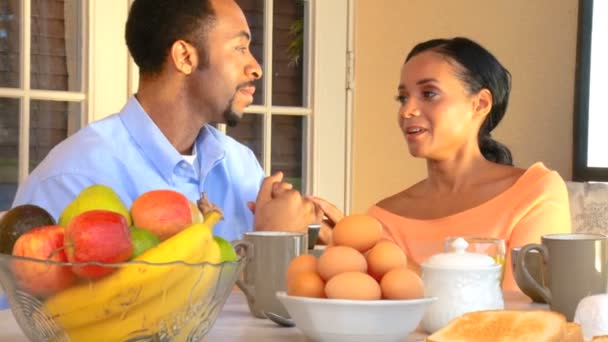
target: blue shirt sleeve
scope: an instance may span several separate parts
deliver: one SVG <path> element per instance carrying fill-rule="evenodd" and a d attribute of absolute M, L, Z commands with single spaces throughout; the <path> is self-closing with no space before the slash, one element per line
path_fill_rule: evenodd
<path fill-rule="evenodd" d="M 64 174 L 48 178 L 42 181 L 35 179 L 29 178 L 26 183 L 19 187 L 18 191 L 14 200 L 12 207 L 24 204 L 33 204 L 46 209 L 57 221 L 63 210 L 78 194 L 82 189 L 91 185 L 95 184 L 94 181 L 85 176 L 73 174 Z"/>

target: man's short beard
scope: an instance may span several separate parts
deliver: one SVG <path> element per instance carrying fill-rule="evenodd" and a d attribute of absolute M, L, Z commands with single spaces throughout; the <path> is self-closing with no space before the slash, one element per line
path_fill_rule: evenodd
<path fill-rule="evenodd" d="M 235 112 L 231 110 L 226 110 L 223 115 L 226 125 L 230 127 L 235 127 L 239 122 L 241 118 Z"/>
<path fill-rule="evenodd" d="M 226 125 L 230 127 L 234 127 L 239 123 L 241 118 L 238 114 L 234 112 L 232 108 L 233 104 L 233 99 L 231 99 L 228 104 L 228 105 L 223 114 L 223 117 Z"/>

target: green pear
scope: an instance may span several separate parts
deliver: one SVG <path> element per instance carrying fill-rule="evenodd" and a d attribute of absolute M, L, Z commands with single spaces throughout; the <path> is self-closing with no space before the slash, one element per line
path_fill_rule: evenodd
<path fill-rule="evenodd" d="M 132 226 L 132 220 L 129 211 L 116 192 L 108 186 L 100 184 L 95 184 L 82 190 L 74 200 L 65 207 L 59 218 L 59 226 L 67 227 L 72 218 L 81 213 L 92 210 L 106 210 L 118 213 L 124 216 L 127 222 L 128 226 Z"/>

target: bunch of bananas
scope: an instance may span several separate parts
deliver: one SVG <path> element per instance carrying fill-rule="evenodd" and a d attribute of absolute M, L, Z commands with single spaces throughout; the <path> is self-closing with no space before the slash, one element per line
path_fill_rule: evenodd
<path fill-rule="evenodd" d="M 217 283 L 219 275 L 219 267 L 214 265 L 221 261 L 220 249 L 212 235 L 213 227 L 221 218 L 221 212 L 214 210 L 205 213 L 203 223 L 194 224 L 145 252 L 127 266 L 121 266 L 109 276 L 98 281 L 74 286 L 56 294 L 45 301 L 42 310 L 66 331 L 72 341 L 119 341 L 129 339 L 129 336 L 153 335 L 161 329 L 165 318 L 191 304 L 199 302 Z M 169 260 L 179 260 L 183 262 L 166 262 Z M 192 266 L 201 263 L 205 265 Z"/>

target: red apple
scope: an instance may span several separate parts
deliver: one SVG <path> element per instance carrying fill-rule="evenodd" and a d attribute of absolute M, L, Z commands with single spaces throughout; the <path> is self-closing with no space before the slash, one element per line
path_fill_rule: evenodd
<path fill-rule="evenodd" d="M 65 244 L 68 260 L 72 262 L 86 262 L 119 263 L 129 260 L 133 252 L 133 247 L 127 222 L 123 215 L 108 210 L 92 210 L 77 215 L 68 224 L 65 235 Z M 82 277 L 96 279 L 104 276 L 114 271 L 115 267 L 106 267 L 98 265 L 73 266 L 73 272 Z"/>
<path fill-rule="evenodd" d="M 12 254 L 15 256 L 27 257 L 37 259 L 41 261 L 23 260 L 15 259 L 11 265 L 13 272 L 21 287 L 33 295 L 44 297 L 66 288 L 72 284 L 75 278 L 70 267 L 43 262 L 42 260 L 49 260 L 59 262 L 68 262 L 64 248 L 64 227 L 57 225 L 49 225 L 35 228 L 25 233 L 18 238 L 13 248 Z"/>
<path fill-rule="evenodd" d="M 134 225 L 152 232 L 162 240 L 166 239 L 200 220 L 200 213 L 196 207 L 191 205 L 188 199 L 180 193 L 172 190 L 154 190 L 143 193 L 132 203 L 131 210 L 131 215 Z"/>

